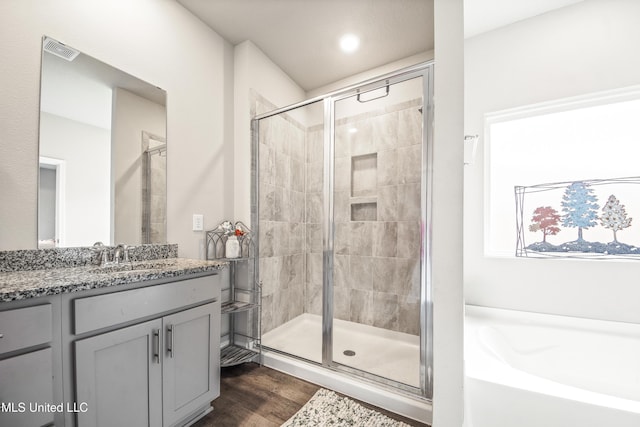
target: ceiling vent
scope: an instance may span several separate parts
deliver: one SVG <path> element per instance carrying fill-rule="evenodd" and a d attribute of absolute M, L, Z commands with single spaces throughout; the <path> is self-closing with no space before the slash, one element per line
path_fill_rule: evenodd
<path fill-rule="evenodd" d="M 68 61 L 73 61 L 80 53 L 79 51 L 65 45 L 55 40 L 46 36 L 44 41 L 43 46 L 44 51 L 55 55 L 64 59 Z"/>

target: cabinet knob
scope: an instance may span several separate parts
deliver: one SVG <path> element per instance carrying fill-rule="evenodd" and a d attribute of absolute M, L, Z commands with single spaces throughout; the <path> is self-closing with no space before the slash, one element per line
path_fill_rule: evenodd
<path fill-rule="evenodd" d="M 0 335 L 0 339 L 3 338 L 3 334 L 1 332 Z"/>

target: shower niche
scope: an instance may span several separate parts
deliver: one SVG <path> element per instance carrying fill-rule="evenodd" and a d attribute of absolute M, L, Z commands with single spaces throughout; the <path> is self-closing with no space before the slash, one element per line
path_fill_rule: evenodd
<path fill-rule="evenodd" d="M 350 217 L 351 221 L 377 221 L 377 153 L 364 154 L 366 155 L 353 156 L 351 159 L 351 178 Z"/>

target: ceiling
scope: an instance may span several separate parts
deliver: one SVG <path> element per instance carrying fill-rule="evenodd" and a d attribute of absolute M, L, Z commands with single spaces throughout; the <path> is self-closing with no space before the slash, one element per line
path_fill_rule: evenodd
<path fill-rule="evenodd" d="M 465 39 L 495 29 L 560 8 L 583 1 L 584 0 L 468 0 L 464 0 Z"/>
<path fill-rule="evenodd" d="M 433 0 L 177 0 L 185 7 L 234 45 L 249 39 L 256 45 L 303 89 L 309 91 L 358 73 L 416 54 L 433 49 Z M 358 35 L 361 41 L 361 48 L 353 54 L 343 54 L 338 45 L 339 37 L 348 32 Z"/>
<path fill-rule="evenodd" d="M 176 0 L 233 45 L 249 40 L 255 44 L 302 88 L 309 91 L 358 73 L 416 54 L 434 49 L 433 24 L 433 0 Z M 469 37 L 581 1 L 576 0 L 465 0 L 465 37 Z M 346 32 L 354 33 L 361 38 L 361 49 L 352 54 L 345 54 L 338 48 L 338 38 Z"/>

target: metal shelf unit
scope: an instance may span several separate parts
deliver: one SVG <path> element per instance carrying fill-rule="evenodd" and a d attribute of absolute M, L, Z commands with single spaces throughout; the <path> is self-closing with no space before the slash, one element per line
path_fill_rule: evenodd
<path fill-rule="evenodd" d="M 228 316 L 228 331 L 221 334 L 221 367 L 232 366 L 253 361 L 262 363 L 260 339 L 261 339 L 261 288 L 252 273 L 253 269 L 253 257 L 255 252 L 253 235 L 250 229 L 241 222 L 224 221 L 216 228 L 206 232 L 206 258 L 225 261 L 229 262 L 229 285 L 222 289 L 223 300 L 221 312 L 222 316 Z M 240 246 L 240 258 L 226 258 L 226 243 L 230 235 L 236 235 Z"/>

